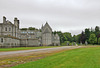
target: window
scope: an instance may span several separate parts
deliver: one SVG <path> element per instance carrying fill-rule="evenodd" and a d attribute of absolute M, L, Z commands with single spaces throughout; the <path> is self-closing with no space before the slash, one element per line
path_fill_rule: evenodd
<path fill-rule="evenodd" d="M 31 36 L 28 37 L 31 38 Z"/>
<path fill-rule="evenodd" d="M 1 38 L 1 43 L 3 43 L 3 38 Z"/>
<path fill-rule="evenodd" d="M 28 32 L 23 32 L 24 34 Z"/>
<path fill-rule="evenodd" d="M 11 31 L 11 28 L 9 28 L 9 31 Z"/>
<path fill-rule="evenodd" d="M 27 32 L 30 33 L 32 32 Z"/>
<path fill-rule="evenodd" d="M 33 33 L 35 32 L 30 32 Z"/>
<path fill-rule="evenodd" d="M 5 27 L 5 31 L 7 31 L 7 27 Z"/>

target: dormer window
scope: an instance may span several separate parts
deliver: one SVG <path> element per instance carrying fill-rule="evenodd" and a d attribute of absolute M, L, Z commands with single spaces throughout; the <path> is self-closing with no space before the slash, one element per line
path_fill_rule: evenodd
<path fill-rule="evenodd" d="M 7 31 L 7 27 L 5 27 L 5 31 Z"/>

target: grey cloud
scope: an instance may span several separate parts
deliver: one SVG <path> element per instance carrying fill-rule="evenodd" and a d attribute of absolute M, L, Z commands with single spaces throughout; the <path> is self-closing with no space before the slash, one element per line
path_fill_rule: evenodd
<path fill-rule="evenodd" d="M 72 34 L 76 34 L 80 33 L 80 31 L 86 28 L 91 27 L 96 27 L 94 26 L 99 25 L 100 21 L 100 0 L 0 0 L 0 22 L 2 22 L 1 19 L 2 21 L 2 16 L 4 15 L 13 22 L 13 17 L 18 17 L 20 19 L 21 23 L 21 27 L 27 27 L 31 26 L 35 27 L 40 28 L 42 24 L 44 24 L 47 20 L 48 22 L 51 26 L 53 29 L 54 30 L 60 30 L 64 32 L 68 32 L 68 31 L 72 33 Z"/>

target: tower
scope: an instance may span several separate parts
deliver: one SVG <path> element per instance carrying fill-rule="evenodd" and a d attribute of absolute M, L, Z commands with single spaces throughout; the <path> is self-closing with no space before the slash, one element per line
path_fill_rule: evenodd
<path fill-rule="evenodd" d="M 42 28 L 42 45 L 46 46 L 51 45 L 52 45 L 52 30 L 48 23 L 46 21 L 46 23 Z"/>
<path fill-rule="evenodd" d="M 19 20 L 16 18 L 14 18 L 14 24 L 19 30 Z"/>

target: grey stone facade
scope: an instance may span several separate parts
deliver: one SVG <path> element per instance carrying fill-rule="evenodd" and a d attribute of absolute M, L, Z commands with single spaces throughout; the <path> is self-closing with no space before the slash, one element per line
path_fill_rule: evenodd
<path fill-rule="evenodd" d="M 37 31 L 37 30 L 20 30 L 20 44 L 21 44 L 21 46 L 39 46 L 41 43 L 40 41 L 41 41 L 40 36 L 41 36 L 41 32 Z M 40 36 L 39 35 L 40 35 Z"/>
<path fill-rule="evenodd" d="M 0 23 L 0 47 L 7 47 L 22 46 L 27 46 L 25 47 L 32 46 L 43 46 L 56 45 L 60 45 L 60 39 L 58 35 L 59 34 L 53 35 L 52 33 L 52 29 L 47 22 L 44 26 L 42 25 L 41 31 L 37 30 L 20 30 L 19 25 L 20 24 L 18 19 L 16 18 L 14 18 L 14 24 L 7 20 L 6 21 L 6 17 L 3 17 L 3 23 Z"/>
<path fill-rule="evenodd" d="M 6 36 L 2 36 L 1 38 L 0 36 L 0 47 L 20 47 L 20 40 L 17 38 L 10 37 Z"/>
<path fill-rule="evenodd" d="M 42 35 L 41 33 L 42 37 L 42 45 L 46 45 L 44 46 L 51 45 L 60 45 L 60 39 L 58 35 L 59 34 L 53 35 L 52 33 L 52 29 L 46 21 L 46 23 L 43 27 L 42 25 L 41 31 L 42 29 Z"/>

